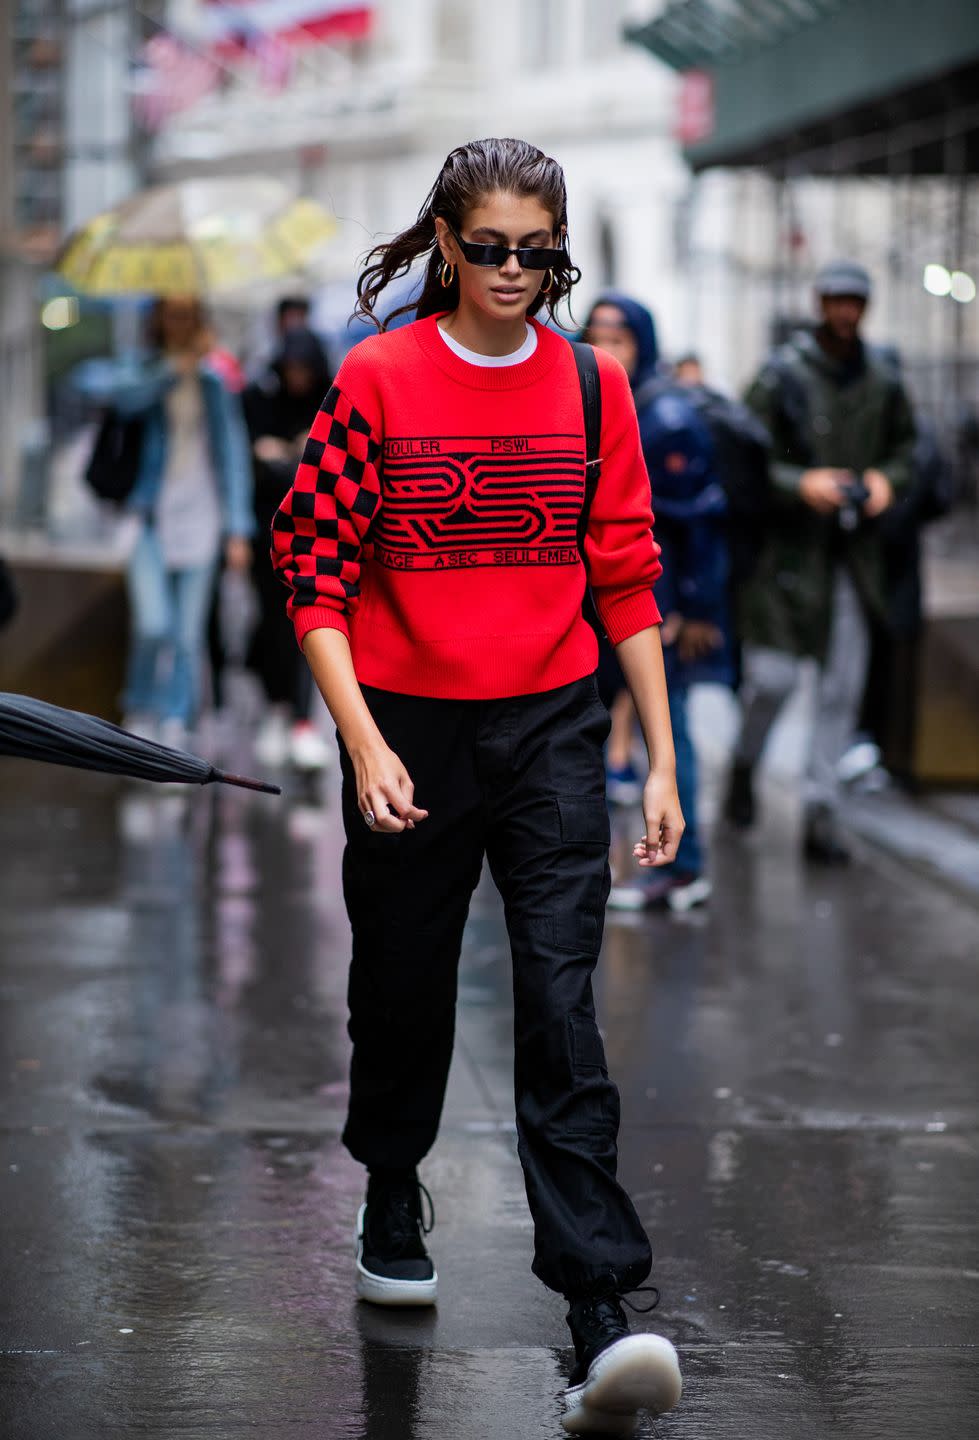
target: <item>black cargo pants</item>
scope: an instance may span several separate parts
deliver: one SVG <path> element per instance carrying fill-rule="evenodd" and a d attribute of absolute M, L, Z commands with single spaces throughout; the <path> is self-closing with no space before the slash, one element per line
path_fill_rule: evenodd
<path fill-rule="evenodd" d="M 515 1012 L 515 1088 L 518 1148 L 535 1228 L 535 1274 L 558 1293 L 575 1296 L 636 1287 L 650 1272 L 650 1247 L 634 1207 L 616 1179 L 619 1097 L 608 1075 L 594 1010 L 591 979 L 600 948 L 609 882 L 609 832 L 602 749 L 609 723 L 592 676 L 548 692 L 504 700 L 454 701 L 400 695 L 364 687 L 364 695 L 386 741 L 403 761 L 415 785 L 415 800 L 430 816 L 413 831 L 391 836 L 370 831 L 359 811 L 350 760 L 343 752 L 344 892 L 353 933 L 349 1029 L 353 1044 L 350 1103 L 344 1141 L 353 1156 L 367 1166 L 410 1167 L 422 1160 L 436 1138 L 453 1046 L 458 961 L 466 916 L 485 853 L 504 903 L 512 956 Z"/>

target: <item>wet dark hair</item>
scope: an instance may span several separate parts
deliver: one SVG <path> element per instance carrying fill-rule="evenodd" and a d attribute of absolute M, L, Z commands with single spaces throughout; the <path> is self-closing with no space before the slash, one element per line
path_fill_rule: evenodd
<path fill-rule="evenodd" d="M 357 287 L 358 301 L 354 312 L 383 330 L 395 317 L 414 310 L 419 318 L 456 308 L 460 299 L 458 272 L 446 288 L 441 283 L 442 260 L 434 218 L 443 217 L 458 233 L 468 213 L 487 196 L 499 192 L 538 199 L 553 216 L 555 235 L 567 224 L 567 201 L 564 174 L 560 164 L 524 140 L 491 138 L 470 142 L 451 151 L 414 224 L 390 241 L 376 246 L 369 254 Z M 381 320 L 376 317 L 376 304 L 389 283 L 408 274 L 415 260 L 430 251 L 420 296 Z M 568 296 L 580 277 L 580 270 L 571 264 L 569 255 L 567 266 L 554 271 L 550 292 L 538 294 L 527 311 L 533 315 L 545 305 L 553 318 L 556 304 Z"/>

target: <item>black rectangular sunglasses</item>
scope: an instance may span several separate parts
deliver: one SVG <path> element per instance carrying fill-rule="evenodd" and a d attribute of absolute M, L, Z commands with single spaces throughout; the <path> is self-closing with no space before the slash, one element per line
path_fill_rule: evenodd
<path fill-rule="evenodd" d="M 533 270 L 563 269 L 567 267 L 569 259 L 566 249 L 527 247 L 512 248 L 499 244 L 474 243 L 464 240 L 450 224 L 449 231 L 457 242 L 467 262 L 476 266 L 502 268 L 511 255 L 515 255 L 521 268 Z"/>

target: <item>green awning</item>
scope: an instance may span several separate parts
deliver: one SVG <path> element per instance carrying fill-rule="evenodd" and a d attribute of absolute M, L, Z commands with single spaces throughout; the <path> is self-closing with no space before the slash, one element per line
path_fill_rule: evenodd
<path fill-rule="evenodd" d="M 628 30 L 626 35 L 681 72 L 695 72 L 709 96 L 708 115 L 685 154 L 696 170 L 715 165 L 790 165 L 803 159 L 803 168 L 866 171 L 910 170 L 940 172 L 949 168 L 949 153 L 957 157 L 955 168 L 979 171 L 979 0 L 747 0 L 672 0 L 654 20 Z"/>
<path fill-rule="evenodd" d="M 627 28 L 627 37 L 643 45 L 676 69 L 685 70 L 735 63 L 805 28 L 843 6 L 847 0 L 726 0 L 672 0 L 652 22 Z"/>

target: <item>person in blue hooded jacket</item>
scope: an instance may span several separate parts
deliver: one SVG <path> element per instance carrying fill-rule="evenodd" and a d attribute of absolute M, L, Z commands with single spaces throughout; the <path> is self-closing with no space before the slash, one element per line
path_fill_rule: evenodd
<path fill-rule="evenodd" d="M 584 331 L 587 340 L 617 356 L 629 375 L 638 414 L 644 456 L 650 476 L 663 568 L 655 593 L 664 620 L 663 635 L 679 793 L 688 824 L 673 866 L 644 886 L 615 886 L 609 904 L 623 909 L 663 903 L 680 912 L 707 901 L 711 892 L 697 817 L 697 763 L 688 727 L 687 690 L 693 681 L 733 682 L 733 659 L 728 607 L 729 563 L 726 529 L 727 497 L 718 479 L 715 449 L 711 431 L 682 386 L 660 372 L 654 320 L 648 309 L 629 297 L 615 293 L 603 295 L 592 308 Z M 608 794 L 613 803 L 633 804 L 641 791 L 631 761 L 635 717 L 620 676 L 614 674 L 614 656 L 606 645 L 600 665 L 600 683 L 613 720 L 608 753 Z"/>
<path fill-rule="evenodd" d="M 618 359 L 629 376 L 633 393 L 658 377 L 659 351 L 654 318 L 646 308 L 626 296 L 610 292 L 595 302 L 580 337 L 600 346 Z M 630 805 L 639 804 L 642 788 L 631 758 L 634 735 L 635 715 L 622 673 L 611 647 L 600 642 L 598 681 L 602 697 L 610 711 L 612 725 L 606 755 L 609 800 L 615 804 Z M 591 615 L 593 627 L 599 629 L 597 617 Z"/>

